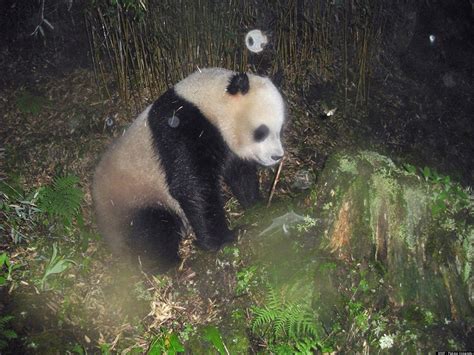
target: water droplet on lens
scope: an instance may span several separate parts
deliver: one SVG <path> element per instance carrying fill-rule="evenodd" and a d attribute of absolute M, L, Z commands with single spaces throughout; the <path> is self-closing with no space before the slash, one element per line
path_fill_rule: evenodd
<path fill-rule="evenodd" d="M 171 116 L 173 117 L 168 118 L 168 125 L 173 128 L 174 128 L 178 127 L 180 123 L 179 118 L 175 115 Z"/>

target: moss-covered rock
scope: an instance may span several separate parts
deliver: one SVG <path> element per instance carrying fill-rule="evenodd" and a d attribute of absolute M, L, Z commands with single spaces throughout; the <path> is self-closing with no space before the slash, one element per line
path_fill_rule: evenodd
<path fill-rule="evenodd" d="M 472 317 L 472 253 L 473 247 L 472 198 L 448 178 L 440 176 L 428 169 L 420 177 L 411 166 L 407 169 L 399 168 L 388 158 L 373 152 L 363 151 L 355 154 L 341 153 L 334 156 L 328 161 L 317 186 L 316 215 L 327 221 L 325 232 L 326 247 L 340 260 L 366 260 L 378 262 L 384 271 L 387 295 L 392 306 L 399 308 L 416 304 L 421 305 L 443 319 L 466 320 Z"/>

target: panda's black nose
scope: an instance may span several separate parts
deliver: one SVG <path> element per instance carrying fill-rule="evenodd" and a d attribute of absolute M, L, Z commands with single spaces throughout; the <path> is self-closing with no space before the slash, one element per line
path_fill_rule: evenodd
<path fill-rule="evenodd" d="M 284 156 L 282 155 L 274 155 L 270 157 L 274 160 L 277 161 L 278 161 Z"/>

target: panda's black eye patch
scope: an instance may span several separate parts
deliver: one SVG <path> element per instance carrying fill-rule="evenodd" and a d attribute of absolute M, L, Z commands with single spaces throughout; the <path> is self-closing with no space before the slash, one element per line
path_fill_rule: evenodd
<path fill-rule="evenodd" d="M 270 131 L 267 125 L 263 124 L 262 123 L 254 132 L 254 138 L 256 142 L 260 142 L 266 139 L 269 134 L 269 130 Z"/>

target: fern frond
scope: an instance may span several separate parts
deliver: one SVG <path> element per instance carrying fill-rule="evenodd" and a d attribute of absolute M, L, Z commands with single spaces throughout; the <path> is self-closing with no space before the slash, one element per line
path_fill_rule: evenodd
<path fill-rule="evenodd" d="M 8 340 L 16 339 L 18 336 L 15 331 L 14 331 L 10 329 L 6 329 L 8 330 L 3 330 L 1 333 L 2 336 Z"/>
<path fill-rule="evenodd" d="M 270 325 L 275 320 L 276 314 L 274 311 L 265 306 L 261 308 L 255 306 L 252 310 L 254 317 L 252 324 L 252 331 L 256 333 L 258 333 L 258 331 L 266 326 Z"/>
<path fill-rule="evenodd" d="M 317 336 L 318 334 L 314 318 L 308 314 L 306 312 L 298 321 L 296 325 L 296 332 L 298 336 L 304 335 L 305 336 Z"/>
<path fill-rule="evenodd" d="M 300 307 L 297 305 L 293 304 L 289 304 L 287 310 L 287 318 L 286 323 L 287 329 L 287 333 L 290 338 L 297 338 L 299 333 L 298 332 L 301 315 Z"/>
<path fill-rule="evenodd" d="M 266 304 L 268 308 L 276 310 L 281 308 L 284 304 L 285 303 L 284 301 L 273 287 L 269 286 L 268 285 L 268 290 Z"/>
<path fill-rule="evenodd" d="M 38 199 L 38 205 L 40 209 L 52 216 L 61 218 L 64 223 L 70 224 L 75 216 L 76 217 L 79 211 L 81 202 L 83 198 L 83 192 L 77 186 L 79 182 L 79 178 L 71 175 L 69 176 L 60 177 L 55 179 L 52 185 L 48 186 L 41 190 Z"/>
<path fill-rule="evenodd" d="M 13 316 L 9 315 L 5 316 L 0 316 L 0 329 L 3 329 L 4 326 L 14 318 Z"/>
<path fill-rule="evenodd" d="M 314 351 L 319 350 L 320 346 L 319 342 L 315 341 L 317 340 L 306 338 L 304 338 L 300 340 L 299 339 L 295 341 L 295 347 L 297 351 L 298 354 L 305 355 L 310 355 L 314 354 Z"/>
<path fill-rule="evenodd" d="M 276 341 L 287 341 L 291 339 L 294 341 L 301 339 L 318 337 L 316 321 L 313 311 L 309 305 L 286 301 L 286 303 L 276 290 L 269 286 L 265 307 L 255 307 L 252 309 L 253 313 L 252 330 L 253 332 L 262 336 L 268 331 L 267 337 L 271 342 Z"/>
<path fill-rule="evenodd" d="M 283 339 L 288 333 L 287 327 L 288 323 L 287 315 L 286 312 L 280 312 L 280 316 L 276 318 L 273 323 L 273 333 L 275 338 L 278 339 Z"/>

